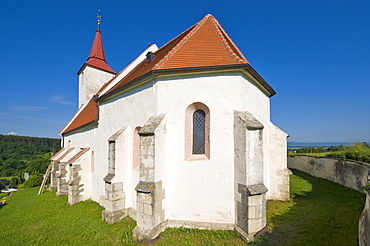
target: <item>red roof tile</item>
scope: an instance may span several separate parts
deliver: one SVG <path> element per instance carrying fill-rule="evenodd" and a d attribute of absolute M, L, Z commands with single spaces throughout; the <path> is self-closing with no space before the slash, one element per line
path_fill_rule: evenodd
<path fill-rule="evenodd" d="M 203 19 L 175 38 L 155 52 L 156 56 L 151 62 L 144 61 L 134 69 L 124 78 L 106 93 L 107 94 L 143 75 L 150 71 L 164 69 L 195 67 L 203 67 L 223 65 L 248 64 L 249 63 L 223 29 L 215 18 L 211 15 L 206 15 Z"/>
<path fill-rule="evenodd" d="M 247 72 L 261 84 L 271 96 L 276 93 L 259 75 L 252 67 L 215 18 L 211 15 L 206 15 L 203 19 L 173 39 L 155 52 L 155 56 L 150 62 L 144 60 L 114 86 L 102 95 L 97 95 L 100 97 L 108 97 L 114 94 L 122 88 L 134 83 L 152 72 L 159 72 L 187 68 L 202 68 L 222 66 L 243 66 Z M 98 111 L 95 104 L 90 101 L 90 105 L 81 112 L 62 134 L 66 133 L 98 119 Z M 104 53 L 101 45 L 95 45 L 101 48 L 101 52 L 97 47 L 95 53 L 91 51 L 89 59 L 105 60 Z M 97 43 L 101 42 L 100 32 L 97 31 Z M 93 44 L 92 50 L 95 49 Z"/>
<path fill-rule="evenodd" d="M 248 63 L 244 57 L 227 35 L 225 35 L 223 30 L 216 19 L 211 15 L 206 15 L 201 21 L 197 23 L 191 31 L 175 46 L 172 49 L 163 59 L 155 65 L 154 69 L 167 69 L 176 68 L 193 67 L 212 66 Z"/>
<path fill-rule="evenodd" d="M 72 121 L 68 126 L 68 127 L 64 129 L 61 133 L 62 135 L 69 132 L 81 127 L 82 127 L 94 122 L 97 122 L 99 115 L 98 113 L 99 109 L 97 104 L 94 100 L 94 98 L 89 101 L 89 102 L 86 106 Z"/>

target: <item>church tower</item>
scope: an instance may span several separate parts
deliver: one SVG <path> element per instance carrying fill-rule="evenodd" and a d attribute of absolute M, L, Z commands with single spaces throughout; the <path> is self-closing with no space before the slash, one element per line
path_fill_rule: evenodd
<path fill-rule="evenodd" d="M 92 97 L 96 94 L 103 84 L 107 82 L 111 79 L 116 75 L 115 71 L 107 64 L 104 52 L 100 28 L 100 22 L 101 16 L 97 14 L 98 20 L 98 26 L 88 59 L 87 60 L 78 72 L 79 78 L 79 107 L 80 107 L 88 103 Z"/>

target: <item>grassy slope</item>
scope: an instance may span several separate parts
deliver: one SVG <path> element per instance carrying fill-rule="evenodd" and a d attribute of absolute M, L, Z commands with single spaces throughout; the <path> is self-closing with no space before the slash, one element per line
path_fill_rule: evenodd
<path fill-rule="evenodd" d="M 315 178 L 297 170 L 293 170 L 295 175 L 291 176 L 291 184 L 292 201 L 289 205 L 279 202 L 272 202 L 268 204 L 268 216 L 269 224 L 273 226 L 273 231 L 271 235 L 259 239 L 252 245 L 358 245 L 358 222 L 362 212 L 365 201 L 365 195 L 332 182 L 322 179 Z M 280 214 L 280 216 L 275 215 Z"/>
<path fill-rule="evenodd" d="M 67 200 L 66 196 L 59 198 L 55 197 L 55 192 L 48 192 L 38 196 L 38 187 L 34 187 L 15 192 L 8 200 L 7 205 L 0 209 L 1 233 L 1 245 L 136 245 L 131 236 L 131 232 L 136 224 L 132 219 L 127 218 L 113 225 L 109 225 L 101 220 L 101 213 L 103 209 L 97 203 L 90 201 L 83 202 L 72 206 L 66 205 Z M 130 236 L 126 235 L 130 231 Z"/>
<path fill-rule="evenodd" d="M 0 208 L 1 231 L 0 235 L 1 245 L 137 245 L 132 236 L 132 230 L 136 224 L 132 219 L 126 218 L 119 222 L 111 225 L 101 221 L 101 213 L 103 208 L 91 201 L 84 202 L 71 206 L 66 205 L 67 197 L 55 197 L 55 192 L 48 192 L 37 196 L 38 187 L 14 192 L 4 207 Z M 268 222 L 273 231 L 271 235 L 258 239 L 250 245 L 357 245 L 357 233 L 358 221 L 364 205 L 364 195 L 325 180 L 315 178 L 300 172 L 296 172 L 291 177 L 291 182 L 293 202 L 268 202 Z M 156 242 L 155 245 L 246 245 L 234 231 L 228 231 L 193 230 L 185 228 L 167 229 Z"/>

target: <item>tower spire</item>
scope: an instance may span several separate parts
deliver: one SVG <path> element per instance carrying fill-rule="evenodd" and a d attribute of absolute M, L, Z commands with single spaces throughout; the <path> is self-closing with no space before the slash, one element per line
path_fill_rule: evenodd
<path fill-rule="evenodd" d="M 97 20 L 97 25 L 98 23 L 97 30 L 101 31 L 100 30 L 100 26 L 102 17 L 100 14 L 100 10 L 99 8 L 97 15 L 96 14 Z"/>
<path fill-rule="evenodd" d="M 114 70 L 107 64 L 105 56 L 100 27 L 101 20 L 102 18 L 100 14 L 100 10 L 98 10 L 98 14 L 96 15 L 97 19 L 97 24 L 98 24 L 94 40 L 87 60 L 85 64 L 83 65 L 88 65 L 113 74 L 116 74 Z M 82 68 L 81 68 L 79 72 L 80 72 Z"/>

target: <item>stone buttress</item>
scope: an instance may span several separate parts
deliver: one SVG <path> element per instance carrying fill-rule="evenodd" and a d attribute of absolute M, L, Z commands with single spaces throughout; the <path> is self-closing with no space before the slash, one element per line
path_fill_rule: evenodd
<path fill-rule="evenodd" d="M 140 171 L 139 182 L 136 187 L 137 195 L 137 211 L 136 215 L 137 225 L 133 232 L 135 237 L 139 240 L 156 238 L 165 228 L 164 221 L 164 211 L 162 208 L 162 201 L 165 196 L 165 192 L 162 186 L 162 180 L 156 180 L 155 173 L 156 166 L 155 157 L 156 134 L 155 136 L 156 129 L 164 118 L 164 115 L 159 115 L 150 118 L 138 133 L 140 136 Z"/>
<path fill-rule="evenodd" d="M 242 237 L 248 241 L 254 238 L 257 233 L 266 227 L 266 195 L 267 189 L 263 182 L 263 171 L 264 166 L 263 159 L 263 126 L 253 115 L 246 111 L 242 112 L 238 111 L 234 111 L 234 186 L 235 208 L 236 218 L 235 225 L 236 231 L 240 233 Z"/>
<path fill-rule="evenodd" d="M 90 167 L 89 163 L 92 161 L 84 155 L 91 148 L 81 148 L 74 156 L 67 161 L 68 179 L 67 183 L 68 187 L 68 204 L 71 205 L 75 204 L 81 201 L 85 200 L 82 195 L 84 191 L 84 187 L 85 183 L 81 182 L 82 178 L 82 170 L 85 169 L 85 176 L 89 176 L 90 172 L 87 167 Z"/>
<path fill-rule="evenodd" d="M 125 207 L 125 194 L 123 190 L 123 182 L 114 182 L 116 171 L 117 151 L 119 151 L 118 146 L 117 146 L 123 135 L 122 133 L 128 128 L 125 125 L 124 127 L 111 136 L 108 140 L 108 174 L 104 177 L 105 187 L 105 201 L 104 205 L 105 209 L 102 213 L 102 220 L 110 224 L 114 223 L 120 220 L 127 215 L 127 210 Z"/>

